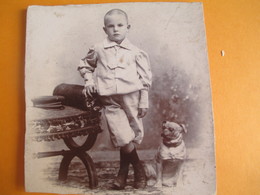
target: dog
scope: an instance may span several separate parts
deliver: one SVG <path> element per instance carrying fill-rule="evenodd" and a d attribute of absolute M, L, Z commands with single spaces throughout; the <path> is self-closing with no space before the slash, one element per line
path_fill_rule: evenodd
<path fill-rule="evenodd" d="M 177 185 L 177 182 L 181 168 L 182 164 L 186 157 L 186 149 L 185 144 L 183 140 L 183 134 L 188 132 L 184 124 L 178 124 L 174 122 L 164 121 L 162 125 L 162 132 L 161 134 L 162 138 L 162 142 L 159 147 L 157 153 L 155 157 L 155 166 L 150 163 L 145 164 L 144 168 L 148 179 L 148 183 L 146 184 L 156 187 L 160 187 L 165 186 L 172 187 Z"/>

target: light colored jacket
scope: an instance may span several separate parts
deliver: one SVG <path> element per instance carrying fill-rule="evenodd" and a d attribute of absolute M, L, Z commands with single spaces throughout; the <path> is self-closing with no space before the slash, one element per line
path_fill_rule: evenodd
<path fill-rule="evenodd" d="M 121 94 L 127 94 L 136 91 L 141 90 L 141 94 L 139 107 L 148 108 L 148 91 L 151 85 L 152 80 L 152 76 L 149 59 L 147 54 L 132 44 L 130 42 L 127 38 L 121 44 L 111 41 L 107 38 L 104 41 L 93 46 L 89 51 L 86 57 L 81 60 L 78 69 L 81 75 L 85 81 L 85 85 L 96 85 L 97 89 L 99 95 L 103 96 L 107 96 Z"/>

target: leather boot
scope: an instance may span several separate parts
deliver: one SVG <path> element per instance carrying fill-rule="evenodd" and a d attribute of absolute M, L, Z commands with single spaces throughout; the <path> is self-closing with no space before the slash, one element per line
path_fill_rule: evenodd
<path fill-rule="evenodd" d="M 129 170 L 129 163 L 130 165 L 129 160 L 127 154 L 125 153 L 121 150 L 120 151 L 120 166 L 119 171 L 117 176 L 114 180 L 113 187 L 113 189 L 117 190 L 121 190 L 125 188 Z"/>
<path fill-rule="evenodd" d="M 134 188 L 138 189 L 142 189 L 146 187 L 147 183 L 146 177 L 143 165 L 141 163 L 137 163 L 139 164 L 133 165 L 134 171 Z"/>
<path fill-rule="evenodd" d="M 141 163 L 137 154 L 136 149 L 134 149 L 129 155 L 131 164 L 133 165 L 134 173 L 134 188 L 138 189 L 142 189 L 146 187 L 147 183 L 146 177 L 143 165 Z"/>

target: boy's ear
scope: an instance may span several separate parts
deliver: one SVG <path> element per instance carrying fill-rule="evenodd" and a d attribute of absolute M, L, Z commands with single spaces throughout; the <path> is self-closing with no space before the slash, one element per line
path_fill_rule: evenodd
<path fill-rule="evenodd" d="M 180 125 L 185 133 L 187 133 L 187 130 L 184 124 L 182 124 Z"/>
<path fill-rule="evenodd" d="M 106 27 L 103 27 L 104 32 L 107 34 L 106 29 Z"/>
<path fill-rule="evenodd" d="M 128 31 L 131 27 L 131 25 L 127 25 L 127 26 Z"/>

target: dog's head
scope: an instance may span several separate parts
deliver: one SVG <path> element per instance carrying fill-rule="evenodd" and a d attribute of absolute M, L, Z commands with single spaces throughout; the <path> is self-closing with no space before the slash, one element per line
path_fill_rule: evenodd
<path fill-rule="evenodd" d="M 178 137 L 182 133 L 187 133 L 187 130 L 184 124 L 180 124 L 173 122 L 167 121 L 163 121 L 162 128 L 162 136 L 165 137 L 174 139 Z"/>

